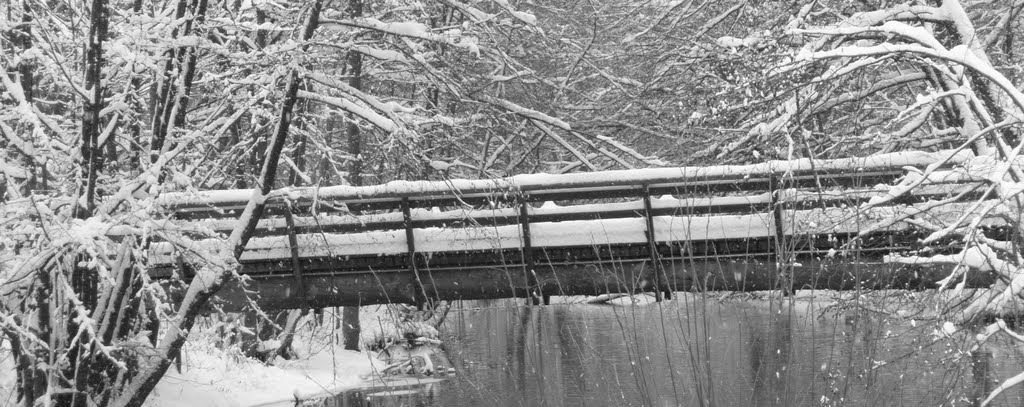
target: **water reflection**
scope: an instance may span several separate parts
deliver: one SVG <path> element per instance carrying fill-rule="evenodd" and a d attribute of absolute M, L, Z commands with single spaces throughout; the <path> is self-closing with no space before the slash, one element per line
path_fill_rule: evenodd
<path fill-rule="evenodd" d="M 1024 370 L 1024 357 L 1011 345 L 986 349 L 961 355 L 955 345 L 929 336 L 930 329 L 888 322 L 882 314 L 855 310 L 828 311 L 810 301 L 725 302 L 687 298 L 644 306 L 561 305 L 541 307 L 505 306 L 503 302 L 479 302 L 450 316 L 442 328 L 450 361 L 457 373 L 453 377 L 416 386 L 401 383 L 385 386 L 391 395 L 380 389 L 351 392 L 328 402 L 327 406 L 658 406 L 699 405 L 749 406 L 896 405 L 974 405 L 1000 382 Z M 1024 405 L 1024 393 L 1014 388 L 994 405 Z"/>

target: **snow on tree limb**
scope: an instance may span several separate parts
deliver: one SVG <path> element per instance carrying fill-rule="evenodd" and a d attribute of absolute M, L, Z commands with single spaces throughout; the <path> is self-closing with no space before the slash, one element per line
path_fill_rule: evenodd
<path fill-rule="evenodd" d="M 480 54 L 481 48 L 473 39 L 459 35 L 434 34 L 426 25 L 416 21 L 396 22 L 383 22 L 371 17 L 360 17 L 349 19 L 322 19 L 321 24 L 325 30 L 337 30 L 341 27 L 359 28 L 376 31 L 381 33 L 450 45 L 457 47 L 478 55 Z"/>
<path fill-rule="evenodd" d="M 405 107 L 396 102 L 382 102 L 375 97 L 367 94 L 343 82 L 319 73 L 309 72 L 304 76 L 346 94 L 352 96 L 386 117 L 386 119 L 377 115 L 377 117 L 368 117 L 363 115 L 371 113 L 364 112 L 352 111 L 345 107 L 339 106 L 337 99 L 331 102 L 325 102 L 344 109 L 363 118 L 389 133 L 398 131 L 405 127 L 405 120 L 398 115 L 398 113 L 414 113 L 415 109 Z M 350 106 L 342 100 L 341 100 L 341 105 Z M 386 121 L 392 122 L 388 125 Z"/>
<path fill-rule="evenodd" d="M 306 91 L 299 91 L 298 96 L 303 99 L 313 100 L 339 108 L 367 121 L 375 126 L 388 133 L 399 133 L 402 128 L 393 121 L 374 111 L 353 102 L 348 99 L 332 97 Z"/>
<path fill-rule="evenodd" d="M 474 97 L 483 102 L 498 106 L 512 113 L 567 131 L 572 131 L 571 125 L 561 120 L 535 110 L 524 107 L 507 100 L 484 94 L 479 94 Z"/>
<path fill-rule="evenodd" d="M 880 44 L 871 46 L 846 46 L 830 50 L 806 53 L 798 55 L 798 59 L 823 59 L 885 55 L 893 53 L 908 53 L 931 57 L 967 67 L 995 83 L 1004 92 L 1009 96 L 1017 109 L 1024 112 L 1024 94 L 1013 85 L 1006 77 L 996 70 L 984 59 L 977 57 L 968 47 L 961 45 L 948 50 L 942 49 L 935 49 L 913 44 Z M 1024 120 L 1019 112 L 1009 112 L 1018 120 Z"/>
<path fill-rule="evenodd" d="M 585 166 L 592 171 L 596 171 L 597 167 L 589 161 L 586 155 L 585 155 L 574 147 L 554 131 L 549 128 L 546 124 L 537 120 L 531 120 L 531 123 L 543 132 L 547 136 L 561 145 L 581 162 Z"/>
<path fill-rule="evenodd" d="M 994 47 L 999 42 L 1001 38 L 1007 35 L 1013 22 L 1024 12 L 1024 0 L 1015 0 L 1008 8 L 1010 12 L 1004 12 L 999 21 L 993 24 L 996 28 L 988 34 L 982 42 L 984 50 Z"/>
<path fill-rule="evenodd" d="M 496 4 L 516 19 L 525 24 L 532 27 L 536 25 L 536 17 L 529 13 L 518 11 L 513 8 L 509 3 L 508 0 L 491 0 Z"/>

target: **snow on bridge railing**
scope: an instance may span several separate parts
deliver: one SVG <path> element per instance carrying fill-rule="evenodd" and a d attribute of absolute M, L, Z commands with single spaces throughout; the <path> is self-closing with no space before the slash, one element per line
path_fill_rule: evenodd
<path fill-rule="evenodd" d="M 290 227 L 298 234 L 327 232 L 331 233 L 403 228 L 405 223 L 404 214 L 400 212 L 347 214 L 329 213 L 312 216 L 293 215 L 291 227 L 285 217 L 270 217 L 260 220 L 257 228 L 263 236 L 287 234 Z M 753 212 L 768 209 L 773 200 L 769 192 L 746 195 L 713 197 L 688 197 L 678 198 L 668 194 L 651 199 L 653 213 L 659 216 L 688 214 Z M 452 210 L 442 210 L 438 208 L 410 208 L 411 226 L 417 228 L 471 226 L 499 226 L 519 223 L 522 214 L 517 206 L 482 208 L 464 207 Z M 540 206 L 528 205 L 525 214 L 534 222 L 547 222 L 632 217 L 645 209 L 642 198 L 629 201 L 570 205 L 556 205 L 549 201 Z M 791 188 L 779 190 L 778 198 L 774 202 L 797 208 L 827 205 L 833 203 L 857 204 L 886 194 L 890 187 L 880 186 L 821 191 Z M 953 183 L 967 181 L 950 177 L 942 183 L 922 185 L 900 202 L 924 200 L 935 197 L 943 197 L 978 189 L 978 183 Z M 237 220 L 228 218 L 198 219 L 183 224 L 185 229 L 206 230 L 228 233 L 234 228 Z"/>
<path fill-rule="evenodd" d="M 323 214 L 315 216 L 293 216 L 290 222 L 280 218 L 265 219 L 260 223 L 261 235 L 251 240 L 241 261 L 283 260 L 293 256 L 308 258 L 369 255 L 401 255 L 416 246 L 416 252 L 429 253 L 577 246 L 594 246 L 674 242 L 696 240 L 772 238 L 779 235 L 856 234 L 873 223 L 892 218 L 900 211 L 923 211 L 929 199 L 977 189 L 979 185 L 962 170 L 934 170 L 927 183 L 914 190 L 909 203 L 898 208 L 891 205 L 860 211 L 856 204 L 888 194 L 889 186 L 882 185 L 830 191 L 787 189 L 749 195 L 681 198 L 665 196 L 630 201 L 560 206 L 549 203 L 537 208 L 520 201 L 504 207 L 477 208 L 467 207 L 451 210 L 404 207 L 409 213 Z M 901 164 L 932 165 L 943 162 L 959 164 L 969 156 L 962 154 L 922 153 L 861 161 L 863 171 L 906 166 Z M 540 182 L 545 176 L 518 176 L 503 180 L 521 189 L 556 185 L 563 188 L 569 178 L 586 187 L 610 184 L 593 174 L 624 173 L 623 171 L 553 176 L 554 182 Z M 331 187 L 350 195 L 355 190 L 383 188 L 385 195 L 416 192 L 437 191 L 438 182 L 408 182 L 374 187 Z M 751 173 L 734 170 L 738 168 L 756 169 L 772 168 L 803 169 L 798 166 L 722 166 L 712 173 L 746 177 Z M 199 228 L 220 231 L 230 230 L 236 221 L 228 219 L 194 220 Z M 648 176 L 618 177 L 613 182 L 627 178 L 640 182 L 669 179 L 650 176 L 662 170 L 646 171 Z M 814 168 L 847 168 L 853 160 L 833 160 Z M 780 203 L 791 207 L 777 222 L 769 206 Z M 951 205 L 944 209 L 944 216 L 959 216 L 970 207 Z M 701 216 L 695 216 L 694 208 L 733 208 Z M 154 245 L 156 260 L 174 249 L 166 244 Z M 855 204 L 843 207 L 813 207 L 804 203 L 819 204 L 836 201 Z M 910 229 L 908 223 L 881 226 L 880 230 L 896 231 Z M 524 239 L 524 225 L 528 222 L 532 243 Z M 399 188 L 394 185 L 416 185 L 423 188 Z M 647 228 L 654 228 L 653 238 L 648 241 Z M 294 190 L 289 190 L 289 198 L 296 199 Z M 334 192 L 331 197 L 350 196 Z M 473 181 L 455 180 L 453 184 Z"/>
<path fill-rule="evenodd" d="M 564 192 L 579 193 L 590 190 L 595 191 L 648 187 L 734 183 L 775 176 L 821 178 L 854 178 L 870 172 L 899 171 L 904 167 L 951 166 L 968 162 L 974 156 L 968 151 L 945 150 L 937 152 L 901 152 L 863 157 L 826 160 L 799 159 L 770 161 L 759 164 L 636 169 L 564 174 L 525 174 L 504 178 L 480 180 L 455 179 L 440 181 L 395 181 L 380 185 L 366 186 L 290 187 L 274 190 L 267 198 L 269 202 L 288 200 L 299 202 L 396 202 L 404 198 L 420 200 L 480 197 L 506 197 L 521 194 L 540 195 Z M 178 212 L 220 210 L 244 207 L 254 193 L 252 189 L 165 193 L 155 201 L 167 210 Z"/>
<path fill-rule="evenodd" d="M 908 205 L 876 207 L 864 210 L 854 207 L 836 207 L 786 210 L 779 221 L 785 236 L 808 235 L 851 235 L 903 214 L 920 213 L 932 221 L 940 220 L 951 221 L 976 208 L 969 202 L 948 204 L 938 213 L 925 213 L 930 203 L 926 201 Z M 777 238 L 772 212 L 750 213 L 716 214 L 693 216 L 684 214 L 652 216 L 654 243 L 713 240 Z M 639 244 L 647 242 L 645 217 L 634 217 L 530 223 L 531 247 L 536 248 L 553 248 Z M 526 244 L 521 225 L 515 223 L 486 227 L 413 227 L 414 244 L 418 253 L 442 253 L 520 249 Z M 409 252 L 405 230 L 396 229 L 368 230 L 352 233 L 303 233 L 295 236 L 298 258 L 313 258 L 376 255 L 400 255 Z M 241 261 L 282 260 L 293 256 L 289 235 L 253 237 L 242 256 Z M 880 226 L 876 230 L 893 232 L 910 230 L 913 226 L 905 221 Z M 154 245 L 158 252 L 170 253 L 171 246 Z"/>

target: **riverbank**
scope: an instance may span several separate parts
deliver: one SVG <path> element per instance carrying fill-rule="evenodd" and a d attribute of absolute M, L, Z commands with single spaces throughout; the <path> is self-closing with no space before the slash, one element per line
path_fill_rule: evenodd
<path fill-rule="evenodd" d="M 193 337 L 184 349 L 180 372 L 173 367 L 159 383 L 144 406 L 151 407 L 216 407 L 291 406 L 296 397 L 304 399 L 366 385 L 375 373 L 385 366 L 373 352 L 345 350 L 340 340 L 340 329 L 331 328 L 335 322 L 329 311 L 325 311 L 324 324 L 312 324 L 308 315 L 300 325 L 292 344 L 297 358 L 290 360 L 277 360 L 271 365 L 243 357 L 237 347 L 222 349 L 215 346 L 215 333 L 202 329 L 192 333 Z M 372 327 L 383 314 L 379 307 L 362 307 L 360 314 L 361 325 Z"/>
<path fill-rule="evenodd" d="M 145 405 L 151 407 L 243 407 L 270 404 L 287 404 L 297 396 L 304 399 L 310 396 L 357 387 L 365 383 L 377 367 L 373 356 L 365 352 L 347 351 L 338 346 L 316 349 L 318 345 L 302 343 L 296 347 L 301 356 L 298 360 L 282 361 L 273 366 L 243 357 L 213 350 L 187 349 L 180 373 L 172 369 L 160 382 Z M 312 351 L 317 353 L 307 355 L 303 353 Z M 195 348 L 203 345 L 191 345 Z"/>

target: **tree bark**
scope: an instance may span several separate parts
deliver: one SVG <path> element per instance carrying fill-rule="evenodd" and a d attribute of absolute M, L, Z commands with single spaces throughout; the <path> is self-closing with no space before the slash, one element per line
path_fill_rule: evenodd
<path fill-rule="evenodd" d="M 90 15 L 90 28 L 86 58 L 85 79 L 85 87 L 90 97 L 83 102 L 83 112 L 80 150 L 82 161 L 79 174 L 80 182 L 79 194 L 82 198 L 76 209 L 75 216 L 80 219 L 85 219 L 92 215 L 95 208 L 96 178 L 102 164 L 102 156 L 98 148 L 98 139 L 102 127 L 100 114 L 103 108 L 102 70 L 103 62 L 102 47 L 107 35 L 109 16 L 109 9 L 107 0 L 93 0 Z"/>
<path fill-rule="evenodd" d="M 136 117 L 135 120 L 131 120 L 129 126 L 129 134 L 131 139 L 128 145 L 128 161 L 127 166 L 133 175 L 137 175 L 141 172 L 142 162 L 142 127 L 141 122 L 142 118 Z M 142 86 L 142 81 L 139 75 L 134 73 L 134 66 L 131 81 L 130 79 L 129 88 L 130 101 L 136 115 L 142 115 L 145 111 L 143 108 L 143 103 L 137 95 Z M 135 15 L 139 15 L 142 11 L 142 0 L 133 0 L 132 11 Z"/>
<path fill-rule="evenodd" d="M 362 185 L 362 159 L 361 154 L 362 148 L 362 140 L 359 128 L 355 118 L 353 117 L 349 119 L 346 128 L 346 132 L 348 144 L 348 152 L 350 156 L 349 171 L 349 181 L 351 185 Z M 362 90 L 362 53 L 353 50 L 348 52 L 348 61 L 350 78 L 349 85 L 357 90 Z M 363 13 L 363 0 L 350 0 L 348 11 L 350 17 L 355 18 L 361 17 Z"/>
<path fill-rule="evenodd" d="M 15 30 L 15 36 L 23 51 L 29 50 L 33 47 L 33 43 L 31 27 L 32 21 L 32 11 L 28 0 L 22 0 L 22 23 L 18 30 Z M 22 60 L 19 64 L 18 69 L 20 85 L 24 94 L 27 103 L 32 104 L 34 100 L 34 79 L 35 63 L 30 60 Z M 34 158 L 25 156 L 27 157 L 22 157 L 21 163 L 29 170 L 29 177 L 23 185 L 21 191 L 22 196 L 29 196 L 35 188 L 38 169 L 37 170 Z M 34 136 L 30 136 L 27 142 L 35 144 Z"/>
<path fill-rule="evenodd" d="M 346 126 L 346 133 L 348 145 L 348 152 L 350 156 L 348 177 L 351 185 L 357 186 L 362 185 L 362 140 L 361 133 L 355 118 L 351 116 Z M 360 332 L 359 307 L 343 307 L 342 314 L 342 335 L 345 349 L 352 350 L 358 350 Z M 357 90 L 362 90 L 362 53 L 353 50 L 348 53 L 348 61 L 350 78 L 349 85 Z M 363 0 L 350 0 L 348 11 L 351 18 L 361 17 L 363 13 Z"/>
<path fill-rule="evenodd" d="M 267 361 L 273 361 L 274 358 L 280 357 L 286 359 L 290 359 L 293 353 L 292 348 L 293 339 L 298 326 L 299 321 L 306 315 L 308 314 L 309 308 L 304 308 L 300 310 L 290 310 L 288 314 L 287 321 L 285 325 L 284 330 L 279 337 L 280 341 L 280 345 Z"/>

